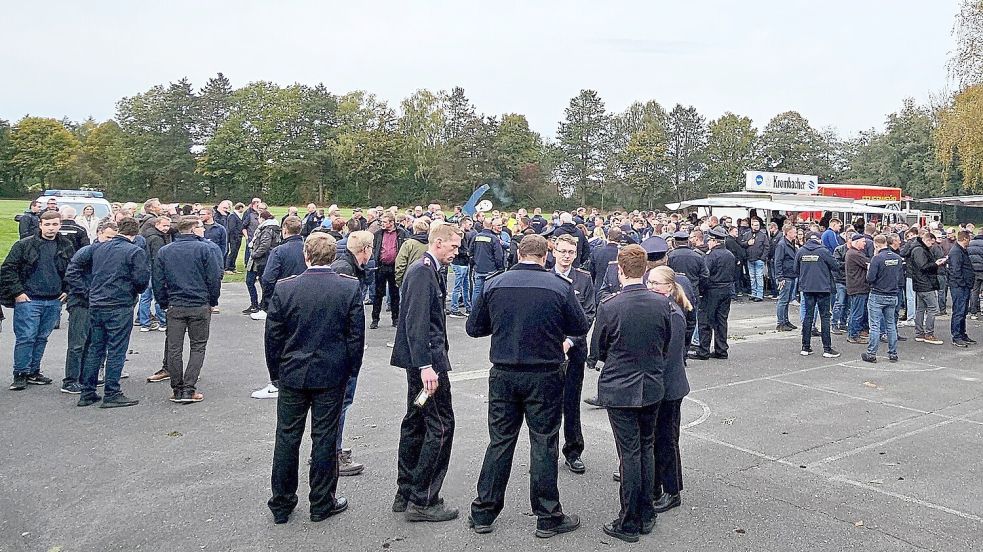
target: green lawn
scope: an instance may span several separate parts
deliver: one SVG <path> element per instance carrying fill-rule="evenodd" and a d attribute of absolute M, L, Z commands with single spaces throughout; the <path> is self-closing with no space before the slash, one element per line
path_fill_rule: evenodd
<path fill-rule="evenodd" d="M 29 205 L 29 200 L 0 200 L 0 259 L 5 258 L 11 246 L 18 238 L 18 223 L 13 219 L 16 215 L 23 212 Z M 225 282 L 244 282 L 244 264 L 242 259 L 244 243 L 239 254 L 238 266 L 239 274 L 225 276 Z M 278 219 L 287 213 L 288 206 L 274 206 L 270 210 Z M 350 218 L 352 214 L 352 208 L 341 208 L 342 217 Z M 302 215 L 307 211 L 303 206 L 299 206 Z"/>

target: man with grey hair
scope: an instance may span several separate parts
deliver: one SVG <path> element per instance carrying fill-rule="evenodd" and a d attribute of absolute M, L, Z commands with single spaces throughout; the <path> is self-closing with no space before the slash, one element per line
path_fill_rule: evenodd
<path fill-rule="evenodd" d="M 89 244 L 88 232 L 82 226 L 75 222 L 75 218 L 77 214 L 75 208 L 66 205 L 60 208 L 59 212 L 62 219 L 59 234 L 69 239 L 72 243 L 74 250 L 78 251 L 84 246 Z"/>

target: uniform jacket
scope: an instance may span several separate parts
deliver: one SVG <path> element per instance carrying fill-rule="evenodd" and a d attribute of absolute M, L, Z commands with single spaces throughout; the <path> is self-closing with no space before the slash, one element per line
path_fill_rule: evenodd
<path fill-rule="evenodd" d="M 951 287 L 968 288 L 972 288 L 975 280 L 975 272 L 968 253 L 962 246 L 957 243 L 950 248 L 948 265 L 949 269 L 949 274 L 948 285 Z"/>
<path fill-rule="evenodd" d="M 664 380 L 671 341 L 671 312 L 670 302 L 665 296 L 650 291 L 642 284 L 633 284 L 624 287 L 621 292 L 606 299 L 599 305 L 597 323 L 599 360 L 604 362 L 597 384 L 599 404 L 608 407 L 642 407 L 657 403 L 664 398 L 665 386 Z"/>
<path fill-rule="evenodd" d="M 938 279 L 939 265 L 936 264 L 937 257 L 926 245 L 920 237 L 915 239 L 909 251 L 907 259 L 909 268 L 908 272 L 912 280 L 913 289 L 916 293 L 923 292 L 936 291 L 940 289 L 940 284 Z"/>
<path fill-rule="evenodd" d="M 179 234 L 172 242 L 159 250 L 153 264 L 152 281 L 154 296 L 157 302 L 165 309 L 171 306 L 182 307 L 192 307 L 217 306 L 220 294 L 223 271 L 223 264 L 220 256 L 215 253 L 214 244 L 193 234 Z"/>
<path fill-rule="evenodd" d="M 590 273 L 583 269 L 571 268 L 568 277 L 571 281 L 574 291 L 576 297 L 581 306 L 588 321 L 588 326 L 592 325 L 594 321 L 596 313 L 596 295 L 592 279 Z M 587 347 L 587 341 L 586 336 L 568 336 L 574 344 L 574 346 Z"/>
<path fill-rule="evenodd" d="M 358 280 L 339 274 L 328 267 L 312 267 L 300 275 L 282 280 L 278 283 L 270 300 L 265 327 L 265 353 L 268 366 L 273 373 L 279 373 L 279 385 L 299 389 L 315 389 L 336 388 L 346 385 L 351 376 L 357 376 L 362 365 L 364 349 L 364 311 Z"/>
<path fill-rule="evenodd" d="M 29 237 L 21 239 L 14 243 L 0 267 L 0 304 L 12 308 L 15 303 L 14 298 L 25 292 L 25 283 L 33 272 L 37 264 L 39 256 L 39 249 L 42 239 L 39 232 Z M 63 292 L 69 292 L 69 287 L 65 279 L 67 268 L 75 251 L 70 240 L 59 234 L 55 238 L 58 244 L 57 249 L 56 267 L 63 283 Z"/>
<path fill-rule="evenodd" d="M 737 276 L 736 263 L 734 255 L 723 246 L 716 246 L 705 257 L 706 266 L 708 273 L 707 278 L 702 281 L 701 293 L 711 289 L 729 289 L 736 280 Z"/>
<path fill-rule="evenodd" d="M 482 273 L 489 273 L 504 270 L 505 266 L 504 252 L 500 244 L 499 238 L 489 229 L 484 229 L 476 235 L 471 245 L 471 257 L 473 261 L 475 272 Z"/>
<path fill-rule="evenodd" d="M 619 252 L 619 246 L 617 243 L 605 242 L 605 244 L 598 247 L 591 252 L 590 259 L 589 268 L 593 281 L 595 285 L 595 289 L 599 287 L 603 279 L 609 263 L 616 260 Z"/>
<path fill-rule="evenodd" d="M 700 253 L 687 246 L 678 246 L 667 253 L 668 266 L 678 273 L 685 274 L 697 291 L 704 288 L 709 275 L 704 256 Z"/>
<path fill-rule="evenodd" d="M 804 293 L 830 293 L 835 291 L 834 275 L 840 270 L 831 253 L 822 243 L 814 240 L 808 240 L 799 250 L 796 255 L 796 271 L 798 275 L 798 289 Z"/>
<path fill-rule="evenodd" d="M 150 267 L 145 250 L 122 235 L 118 235 L 109 241 L 97 243 L 85 248 L 71 260 L 66 273 L 66 278 L 72 289 L 80 290 L 85 289 L 88 278 L 88 299 L 90 308 L 108 308 L 133 307 L 139 294 L 145 290 L 150 283 Z"/>
<path fill-rule="evenodd" d="M 687 332 L 687 318 L 681 307 L 674 302 L 670 301 L 672 312 L 670 318 L 670 339 L 664 375 L 665 395 L 663 399 L 667 401 L 683 399 L 690 391 L 686 372 Z"/>
<path fill-rule="evenodd" d="M 301 274 L 308 269 L 304 257 L 304 240 L 300 235 L 288 237 L 276 247 L 270 253 L 260 280 L 264 286 L 275 285 L 278 280 L 288 277 Z"/>
<path fill-rule="evenodd" d="M 447 289 L 443 268 L 431 255 L 426 254 L 414 263 L 408 269 L 400 290 L 401 304 L 401 314 L 398 321 L 391 361 L 391 365 L 411 370 L 431 366 L 436 372 L 446 372 L 451 370 L 448 354 L 449 348 L 446 331 L 445 305 Z"/>
<path fill-rule="evenodd" d="M 428 234 L 424 232 L 412 235 L 402 243 L 398 251 L 395 263 L 395 280 L 397 285 L 401 286 L 406 272 L 411 264 L 423 257 L 428 248 Z"/>
<path fill-rule="evenodd" d="M 466 323 L 466 332 L 472 337 L 491 336 L 490 360 L 495 365 L 507 369 L 554 370 L 564 362 L 562 344 L 566 336 L 585 336 L 591 327 L 569 280 L 536 264 L 521 262 L 510 270 L 488 279 Z"/>

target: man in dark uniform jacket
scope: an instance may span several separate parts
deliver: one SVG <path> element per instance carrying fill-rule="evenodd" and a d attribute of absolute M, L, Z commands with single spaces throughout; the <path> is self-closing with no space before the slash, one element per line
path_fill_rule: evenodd
<path fill-rule="evenodd" d="M 673 233 L 674 247 L 668 254 L 668 266 L 678 273 L 685 274 L 697 293 L 700 293 L 703 288 L 704 282 L 709 276 L 704 256 L 689 246 L 689 233 L 685 231 Z"/>
<path fill-rule="evenodd" d="M 563 421 L 564 445 L 562 450 L 565 460 L 565 464 L 573 473 L 584 474 L 586 468 L 581 458 L 584 448 L 584 442 L 580 419 L 580 402 L 583 385 L 584 370 L 588 353 L 588 344 L 585 336 L 573 336 L 565 338 L 563 346 L 568 358 L 563 395 Z M 590 273 L 584 270 L 572 268 L 572 264 L 578 252 L 577 239 L 569 235 L 562 235 L 555 239 L 554 252 L 556 260 L 554 271 L 571 281 L 576 296 L 588 320 L 589 324 L 593 323 L 596 307 L 593 283 Z"/>
<path fill-rule="evenodd" d="M 307 412 L 311 411 L 312 445 L 310 476 L 310 505 L 311 521 L 318 522 L 347 509 L 348 499 L 335 496 L 338 477 L 338 465 L 335 447 L 338 424 L 347 383 L 361 368 L 364 349 L 364 312 L 358 279 L 334 272 L 329 266 L 335 257 L 336 243 L 327 233 L 313 233 L 305 243 L 304 250 L 308 271 L 278 282 L 271 299 L 265 325 L 265 352 L 270 371 L 279 374 L 276 432 L 272 473 L 272 498 L 267 502 L 277 524 L 285 523 L 297 504 L 299 450 L 306 424 Z"/>
<path fill-rule="evenodd" d="M 710 250 L 705 259 L 708 276 L 701 282 L 700 305 L 698 318 L 699 328 L 699 346 L 696 352 L 690 357 L 697 360 L 705 360 L 712 358 L 726 359 L 728 355 L 727 332 L 727 325 L 730 309 L 733 286 L 737 276 L 735 256 L 724 245 L 728 235 L 727 231 L 720 227 L 710 230 L 708 243 Z M 713 354 L 710 350 L 711 340 L 713 344 Z"/>
<path fill-rule="evenodd" d="M 547 241 L 539 235 L 524 236 L 519 248 L 520 262 L 513 269 L 489 279 L 467 322 L 466 331 L 472 338 L 491 335 L 488 415 L 490 441 L 485 454 L 477 486 L 478 495 L 472 503 L 469 524 L 476 533 L 487 533 L 504 506 L 505 491 L 511 470 L 514 450 L 524 418 L 529 428 L 530 444 L 530 493 L 533 513 L 538 517 L 536 537 L 545 538 L 575 530 L 580 524 L 579 517 L 562 513 L 557 484 L 558 437 L 562 414 L 561 402 L 555 399 L 563 394 L 564 378 L 561 368 L 564 361 L 563 342 L 566 336 L 584 336 L 590 326 L 569 280 L 544 269 Z"/>
<path fill-rule="evenodd" d="M 470 246 L 471 250 L 470 255 L 473 265 L 472 310 L 478 298 L 481 295 L 485 280 L 490 275 L 506 268 L 504 253 L 500 240 L 492 231 L 492 219 L 486 218 L 480 231 L 471 241 Z"/>
<path fill-rule="evenodd" d="M 616 261 L 622 235 L 620 228 L 615 227 L 608 230 L 606 237 L 608 242 L 591 252 L 589 266 L 595 289 L 599 288 L 603 280 L 609 264 L 613 261 Z"/>
<path fill-rule="evenodd" d="M 605 362 L 598 381 L 598 402 L 607 409 L 620 459 L 621 487 L 620 495 L 621 509 L 617 519 L 603 526 L 604 533 L 628 542 L 637 542 L 640 534 L 647 534 L 653 529 L 656 515 L 653 508 L 655 426 L 659 404 L 664 395 L 664 376 L 671 335 L 671 308 L 667 297 L 652 292 L 642 283 L 647 257 L 641 246 L 629 245 L 622 249 L 618 258 L 619 274 L 623 287 L 621 292 L 605 300 L 599 305 L 597 324 L 600 359 Z"/>
<path fill-rule="evenodd" d="M 397 491 L 392 508 L 394 512 L 405 512 L 406 520 L 436 522 L 452 520 L 458 516 L 458 509 L 446 507 L 440 496 L 441 487 L 448 468 L 454 431 L 454 417 L 448 373 L 451 369 L 449 360 L 444 307 L 447 295 L 446 268 L 458 253 L 463 233 L 455 225 L 441 224 L 430 229 L 428 251 L 407 270 L 402 287 L 402 296 L 405 300 L 403 314 L 399 319 L 391 361 L 392 365 L 406 369 L 407 383 L 407 409 L 401 425 L 398 458 Z M 423 405 L 417 405 L 416 400 L 424 389 L 428 398 Z"/>

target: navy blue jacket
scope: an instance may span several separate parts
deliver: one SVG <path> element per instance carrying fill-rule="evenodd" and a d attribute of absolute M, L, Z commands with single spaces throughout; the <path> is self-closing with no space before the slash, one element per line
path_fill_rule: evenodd
<path fill-rule="evenodd" d="M 949 287 L 970 288 L 974 287 L 975 273 L 968 251 L 957 243 L 952 246 L 949 252 L 948 266 L 949 270 L 948 283 Z"/>
<path fill-rule="evenodd" d="M 867 280 L 871 285 L 871 293 L 890 296 L 896 296 L 904 279 L 904 271 L 902 257 L 888 248 L 884 248 L 872 257 L 867 274 Z"/>
<path fill-rule="evenodd" d="M 27 291 L 29 279 L 35 271 L 38 265 L 43 239 L 38 231 L 32 236 L 21 239 L 14 243 L 0 267 L 0 303 L 11 308 L 15 306 L 15 297 Z M 71 289 L 66 280 L 66 271 L 72 257 L 75 252 L 69 239 L 59 234 L 55 236 L 56 248 L 55 267 L 59 281 L 58 286 L 62 292 L 67 292 Z"/>
<path fill-rule="evenodd" d="M 337 273 L 328 267 L 312 267 L 300 275 L 282 280 L 277 284 L 268 308 L 265 330 L 265 351 L 267 364 L 271 374 L 278 374 L 278 384 L 287 388 L 306 389 L 338 388 L 346 385 L 351 376 L 357 376 L 362 364 L 364 349 L 364 312 L 358 279 Z"/>
<path fill-rule="evenodd" d="M 685 369 L 686 365 L 685 361 L 687 349 L 687 316 L 675 302 L 669 301 L 672 311 L 670 319 L 670 337 L 668 353 L 666 359 L 666 369 L 664 375 L 665 394 L 664 400 L 669 401 L 682 399 L 691 392 Z"/>
<path fill-rule="evenodd" d="M 776 280 L 793 279 L 797 277 L 796 264 L 796 247 L 786 237 L 782 236 L 775 250 L 774 264 Z"/>
<path fill-rule="evenodd" d="M 451 370 L 448 354 L 448 344 L 444 306 L 447 295 L 446 275 L 442 266 L 427 252 L 407 269 L 400 291 L 402 302 L 390 364 L 409 370 L 431 366 L 436 372 L 446 372 Z"/>
<path fill-rule="evenodd" d="M 243 221 L 239 214 L 232 210 L 227 217 L 225 225 L 227 232 L 229 243 L 239 243 L 243 240 L 242 231 L 244 227 Z"/>
<path fill-rule="evenodd" d="M 820 242 L 809 240 L 799 250 L 796 255 L 795 261 L 798 278 L 798 289 L 804 293 L 830 293 L 835 291 L 835 274 L 839 273 L 839 268 L 831 252 Z"/>
<path fill-rule="evenodd" d="M 491 336 L 490 361 L 499 368 L 547 371 L 557 369 L 564 361 L 563 342 L 566 336 L 585 336 L 591 327 L 569 280 L 536 264 L 521 262 L 510 270 L 488 279 L 466 323 L 466 332 L 473 337 Z"/>
<path fill-rule="evenodd" d="M 490 273 L 506 269 L 505 263 L 504 254 L 500 239 L 489 229 L 485 229 L 476 235 L 472 243 L 471 257 L 474 264 L 474 270 L 478 273 Z"/>
<path fill-rule="evenodd" d="M 714 248 L 706 255 L 705 260 L 708 276 L 701 281 L 701 292 L 705 292 L 711 289 L 729 289 L 733 285 L 737 278 L 737 271 L 736 258 L 723 244 Z"/>
<path fill-rule="evenodd" d="M 671 339 L 671 313 L 670 300 L 662 295 L 651 291 L 643 284 L 633 284 L 624 287 L 621 292 L 602 301 L 598 308 L 597 324 L 599 360 L 605 362 L 597 383 L 599 404 L 609 407 L 642 407 L 657 403 L 663 399 L 665 390 L 664 376 L 666 371 Z"/>
<path fill-rule="evenodd" d="M 591 252 L 590 259 L 590 271 L 595 289 L 599 288 L 604 278 L 605 272 L 608 266 L 611 261 L 616 261 L 620 246 L 616 243 L 607 242 L 603 245 L 598 247 Z"/>
<path fill-rule="evenodd" d="M 142 248 L 120 234 L 109 241 L 96 243 L 80 251 L 78 255 L 74 256 L 68 266 L 66 278 L 72 290 L 86 290 L 86 279 L 88 279 L 88 300 L 90 308 L 106 308 L 133 307 L 139 294 L 145 290 L 150 282 L 150 269 L 146 252 Z"/>
<path fill-rule="evenodd" d="M 685 274 L 698 294 L 703 287 L 704 287 L 709 274 L 703 255 L 688 246 L 678 246 L 667 253 L 667 264 L 674 272 Z"/>
<path fill-rule="evenodd" d="M 215 244 L 219 249 L 223 256 L 228 252 L 228 234 L 226 228 L 216 222 L 215 224 L 206 227 L 204 234 L 204 238 Z"/>
<path fill-rule="evenodd" d="M 275 285 L 279 279 L 304 273 L 307 269 L 303 251 L 304 243 L 303 236 L 295 235 L 287 238 L 274 248 L 268 257 L 267 263 L 261 276 L 261 283 L 265 286 Z"/>
<path fill-rule="evenodd" d="M 182 307 L 194 307 L 217 306 L 221 290 L 223 267 L 220 257 L 215 252 L 214 244 L 193 234 L 177 234 L 171 243 L 161 248 L 155 257 L 152 276 L 154 298 L 165 310 L 171 306 Z"/>

